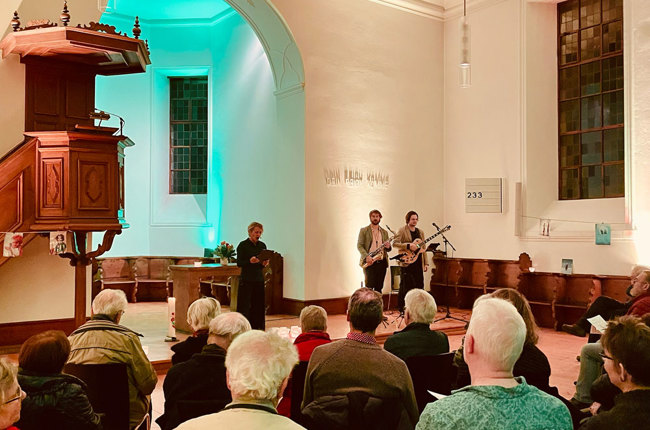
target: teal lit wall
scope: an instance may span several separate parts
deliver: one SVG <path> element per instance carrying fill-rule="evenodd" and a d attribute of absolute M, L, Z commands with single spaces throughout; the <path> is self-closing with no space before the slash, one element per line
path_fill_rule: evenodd
<path fill-rule="evenodd" d="M 304 282 L 304 149 L 304 99 L 301 94 L 298 101 L 281 101 L 290 108 L 279 111 L 271 68 L 262 46 L 249 25 L 225 2 L 193 2 L 211 8 L 202 17 L 200 9 L 193 8 L 189 18 L 181 20 L 163 16 L 161 11 L 152 12 L 153 19 L 142 19 L 142 37 L 149 40 L 152 64 L 144 74 L 115 77 L 98 77 L 96 84 L 96 107 L 121 115 L 126 119 L 125 133 L 137 144 L 126 151 L 126 217 L 131 227 L 116 240 L 109 255 L 202 255 L 204 247 L 215 247 L 222 239 L 236 244 L 246 237 L 246 227 L 253 219 L 265 225 L 264 241 L 285 256 L 285 266 L 290 263 L 291 268 L 285 274 L 289 285 Z M 207 196 L 168 195 L 169 120 L 168 76 L 207 75 L 209 79 L 209 183 Z M 122 14 L 110 7 L 102 17 L 102 21 L 130 34 L 134 19 Z M 133 1 L 123 10 L 131 14 L 139 13 L 136 7 L 154 7 L 152 2 Z M 217 16 L 207 17 L 215 10 L 215 3 L 225 6 Z M 119 0 L 118 6 L 126 4 Z"/>

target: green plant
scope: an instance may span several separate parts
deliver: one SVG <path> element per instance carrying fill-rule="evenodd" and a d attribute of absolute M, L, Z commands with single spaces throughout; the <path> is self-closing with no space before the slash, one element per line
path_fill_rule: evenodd
<path fill-rule="evenodd" d="M 226 258 L 230 259 L 236 256 L 236 251 L 233 245 L 226 242 L 227 241 L 222 241 L 221 244 L 216 247 L 214 251 L 214 255 L 220 258 Z"/>

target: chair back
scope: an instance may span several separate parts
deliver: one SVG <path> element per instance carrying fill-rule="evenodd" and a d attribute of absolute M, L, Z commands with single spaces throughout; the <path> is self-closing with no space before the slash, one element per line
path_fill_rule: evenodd
<path fill-rule="evenodd" d="M 453 363 L 454 351 L 436 355 L 411 357 L 404 360 L 407 366 L 413 382 L 415 394 L 420 414 L 427 404 L 437 399 L 427 392 L 432 391 L 441 394 L 447 395 L 451 394 L 452 383 L 455 379 L 455 370 Z"/>
<path fill-rule="evenodd" d="M 124 430 L 129 429 L 129 392 L 127 371 L 125 363 L 89 364 L 68 364 L 64 366 L 63 372 L 80 378 L 87 386 L 87 392 L 89 400 L 95 412 L 105 414 L 102 420 L 103 430 Z"/>
<path fill-rule="evenodd" d="M 355 430 L 362 429 L 385 430 L 399 430 L 412 429 L 413 426 L 400 398 L 384 398 L 376 397 L 364 391 L 353 391 L 345 394 L 324 396 L 312 402 L 304 409 L 303 426 L 311 430 Z"/>
<path fill-rule="evenodd" d="M 308 361 L 300 361 L 294 368 L 291 375 L 291 419 L 300 424 L 300 423 L 304 421 L 301 412 L 301 405 L 303 400 L 304 390 L 304 386 L 308 364 Z"/>

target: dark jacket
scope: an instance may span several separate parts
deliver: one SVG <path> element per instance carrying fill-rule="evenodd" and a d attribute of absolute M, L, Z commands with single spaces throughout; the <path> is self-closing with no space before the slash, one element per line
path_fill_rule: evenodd
<path fill-rule="evenodd" d="M 261 251 L 267 249 L 266 245 L 261 241 L 258 240 L 257 243 L 253 243 L 249 237 L 239 244 L 236 250 L 237 256 L 237 266 L 241 267 L 240 280 L 246 282 L 264 282 L 263 269 L 263 265 L 260 263 L 251 263 L 250 260 L 253 256 L 259 255 Z"/>
<path fill-rule="evenodd" d="M 399 398 L 386 399 L 378 398 L 364 391 L 354 391 L 343 394 L 322 397 L 309 404 L 302 410 L 305 427 L 311 430 L 355 430 L 362 429 L 385 430 L 412 430 L 414 426 L 405 410 L 393 407 L 400 402 Z"/>
<path fill-rule="evenodd" d="M 446 334 L 441 332 L 431 330 L 429 324 L 412 322 L 401 331 L 397 332 L 387 338 L 384 345 L 384 349 L 389 352 L 404 360 L 410 357 L 435 355 L 449 352 L 449 342 Z"/>
<path fill-rule="evenodd" d="M 173 429 L 186 420 L 200 415 L 188 416 L 186 411 L 218 412 L 231 402 L 231 395 L 226 383 L 226 376 L 225 361 L 226 351 L 215 344 L 207 344 L 200 354 L 195 354 L 191 359 L 173 366 L 168 372 L 163 384 L 165 402 L 163 415 L 156 420 L 162 430 Z"/>
<path fill-rule="evenodd" d="M 615 405 L 610 411 L 602 412 L 586 421 L 580 428 L 582 430 L 612 429 L 621 430 L 634 430 L 648 428 L 648 423 L 650 423 L 650 390 L 636 390 L 619 394 L 615 399 Z"/>
<path fill-rule="evenodd" d="M 172 346 L 171 349 L 174 353 L 171 359 L 173 365 L 175 365 L 188 360 L 195 354 L 199 354 L 207 343 L 208 334 L 208 330 L 200 330 L 194 335 L 189 337 L 184 341 Z"/>
<path fill-rule="evenodd" d="M 47 428 L 51 429 L 64 430 L 68 429 L 73 430 L 98 429 L 102 428 L 100 416 L 94 412 L 87 396 L 85 383 L 73 376 L 64 374 L 39 375 L 20 369 L 18 376 L 18 381 L 21 388 L 27 395 L 22 403 L 20 420 L 16 425 L 20 430 L 40 429 Z"/>

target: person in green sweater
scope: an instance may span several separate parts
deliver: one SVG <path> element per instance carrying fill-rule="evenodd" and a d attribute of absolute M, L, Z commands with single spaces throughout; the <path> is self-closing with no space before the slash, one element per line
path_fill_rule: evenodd
<path fill-rule="evenodd" d="M 526 336 L 526 327 L 522 318 L 512 304 L 502 299 L 494 298 L 480 298 L 475 304 L 465 339 L 464 357 L 471 374 L 471 385 L 455 391 L 449 396 L 428 404 L 425 408 L 416 427 L 417 430 L 478 428 L 483 429 L 544 429 L 569 430 L 573 428 L 571 417 L 568 409 L 561 401 L 526 383 L 524 377 L 513 377 L 513 368 L 523 348 Z"/>

